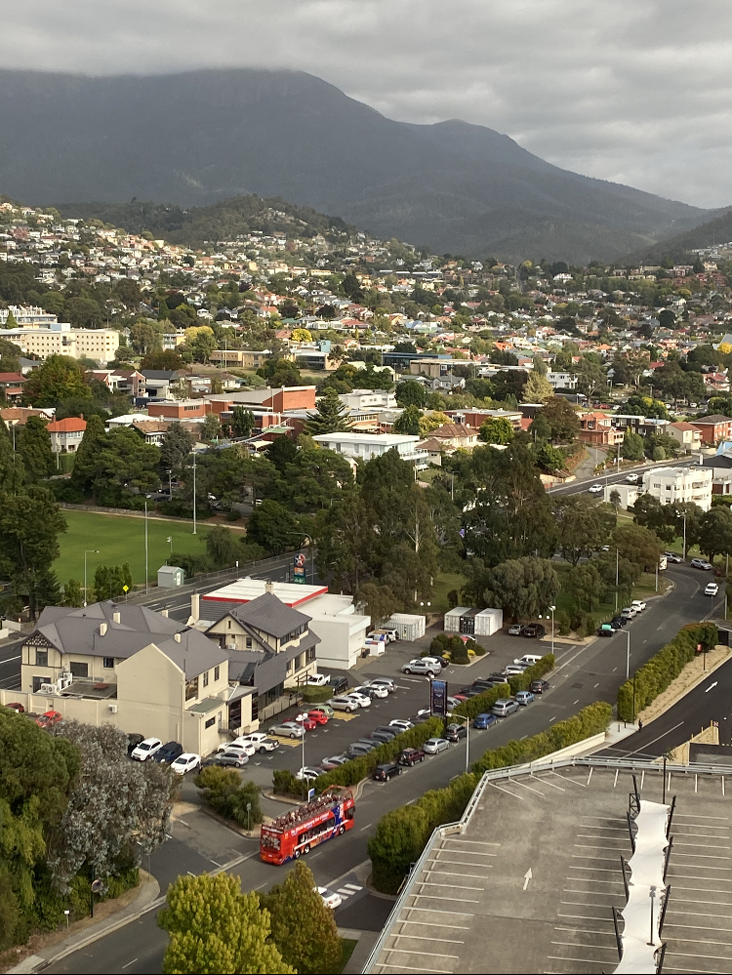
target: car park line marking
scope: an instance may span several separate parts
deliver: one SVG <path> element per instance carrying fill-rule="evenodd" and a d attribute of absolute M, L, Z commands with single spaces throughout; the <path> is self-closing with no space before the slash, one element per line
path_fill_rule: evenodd
<path fill-rule="evenodd" d="M 446 884 L 436 882 L 422 881 L 418 883 L 422 886 L 429 886 L 444 887 L 456 889 L 484 891 L 486 888 L 472 886 L 468 885 Z"/>
<path fill-rule="evenodd" d="M 379 963 L 377 967 L 384 969 L 385 968 L 390 968 L 397 969 L 401 971 L 405 970 L 410 971 L 423 972 L 430 973 L 430 975 L 453 975 L 447 970 L 438 970 L 412 967 L 404 965 L 394 965 L 383 963 Z M 399 949 L 387 949 L 387 951 L 396 951 Z"/>
<path fill-rule="evenodd" d="M 728 927 L 713 927 L 705 925 L 701 925 L 694 923 L 687 924 L 677 923 L 679 922 L 674 923 L 666 921 L 663 927 L 686 928 L 696 931 L 710 931 L 727 934 L 731 933 Z M 687 937 L 683 939 L 679 938 L 674 940 L 680 940 L 688 941 Z"/>
<path fill-rule="evenodd" d="M 138 958 L 136 958 L 131 961 L 123 966 L 122 965 L 123 970 L 130 966 L 134 964 L 138 961 Z"/>
<path fill-rule="evenodd" d="M 547 956 L 548 960 L 557 960 L 561 962 L 577 962 L 583 964 L 605 965 L 608 962 L 589 959 L 560 956 L 549 956 Z M 584 947 L 580 945 L 572 945 L 572 947 Z"/>
<path fill-rule="evenodd" d="M 610 951 L 617 953 L 617 943 L 610 946 L 603 946 L 595 944 L 589 945 L 573 942 L 557 942 L 551 941 L 551 945 L 563 947 L 564 946 L 576 948 L 582 948 L 601 951 L 601 950 Z M 584 933 L 597 934 L 598 932 L 590 931 L 592 932 L 581 932 Z M 608 937 L 612 936 L 614 939 L 614 934 L 608 933 Z M 595 962 L 598 964 L 602 964 L 604 962 Z"/>
<path fill-rule="evenodd" d="M 478 866 L 473 863 L 462 861 L 442 860 L 438 860 L 430 861 L 436 863 L 448 865 Z M 482 869 L 492 869 L 494 865 L 490 864 L 484 864 Z"/>
<path fill-rule="evenodd" d="M 414 911 L 418 911 L 430 913 L 450 914 L 461 917 L 471 918 L 475 916 L 473 913 L 451 911 L 444 909 L 439 909 L 439 912 L 434 909 L 430 909 L 413 906 L 408 906 L 405 910 Z M 419 922 L 410 922 L 414 924 Z M 417 897 L 421 895 L 413 895 Z"/>
<path fill-rule="evenodd" d="M 513 797 L 523 801 L 525 797 L 518 795 L 514 793 L 509 790 L 490 782 L 490 786 L 496 790 L 501 791 Z"/>
<path fill-rule="evenodd" d="M 574 706 L 579 703 L 580 703 L 580 699 L 578 699 L 573 702 L 573 706 Z"/>
<path fill-rule="evenodd" d="M 465 944 L 465 942 L 461 940 L 441 938 L 437 938 L 407 934 L 394 934 L 390 936 L 395 939 L 402 938 L 410 938 L 414 940 L 419 940 L 436 941 L 447 944 Z M 443 955 L 437 955 L 437 957 L 457 957 L 459 956 Z"/>
<path fill-rule="evenodd" d="M 426 922 L 409 919 L 405 919 L 402 923 L 407 924 L 425 926 L 434 926 L 442 928 L 448 928 L 452 930 L 465 930 L 467 931 L 472 930 L 467 926 L 458 925 L 451 923 L 453 922 L 448 923 Z M 407 910 L 422 910 L 424 909 L 411 908 L 407 908 Z"/>
<path fill-rule="evenodd" d="M 372 825 L 374 824 L 370 823 L 369 824 L 363 827 L 362 827 L 360 831 L 364 831 L 372 827 Z"/>
<path fill-rule="evenodd" d="M 478 904 L 481 902 L 475 899 L 454 897 L 447 897 L 427 893 L 425 894 L 415 894 L 409 895 L 416 898 L 427 899 L 446 900 L 446 901 Z M 410 910 L 417 908 L 410 907 Z"/>
<path fill-rule="evenodd" d="M 482 879 L 482 874 L 467 874 L 463 871 L 464 872 L 459 872 L 445 871 L 441 869 L 438 873 L 442 876 L 455 876 L 471 878 L 476 879 Z M 428 871 L 430 873 L 435 872 L 435 868 Z M 493 865 L 487 865 L 490 867 Z"/>
<path fill-rule="evenodd" d="M 523 782 L 516 780 L 513 784 L 517 786 L 520 786 L 542 797 L 547 796 L 542 791 L 527 785 Z"/>
<path fill-rule="evenodd" d="M 396 947 L 386 948 L 386 952 L 394 952 L 400 954 L 422 955 L 426 952 L 418 950 L 409 950 Z M 442 953 L 431 952 L 430 954 L 434 957 L 440 957 L 459 960 L 459 956 Z M 392 935 L 393 938 L 398 938 L 402 935 Z M 424 971 L 426 969 L 415 969 Z M 433 941 L 437 939 L 429 939 Z"/>
<path fill-rule="evenodd" d="M 693 857 L 726 860 L 732 859 L 732 857 L 721 855 L 712 855 L 692 853 L 678 853 L 674 846 L 674 853 L 675 857 L 682 857 L 686 858 Z M 709 869 L 730 869 L 728 868 L 719 868 L 710 866 Z M 690 846 L 694 844 L 685 844 Z M 706 849 L 711 847 L 702 847 Z"/>
<path fill-rule="evenodd" d="M 447 842 L 453 842 L 462 845 L 470 844 L 494 847 L 500 847 L 502 843 L 489 841 L 481 841 L 464 838 L 458 838 L 453 836 L 449 836 L 445 838 Z M 493 853 L 488 855 L 494 855 Z"/>
<path fill-rule="evenodd" d="M 559 786 L 549 781 L 548 782 L 548 777 L 544 776 L 536 775 L 534 773 L 530 773 L 530 776 L 543 784 L 545 784 L 557 790 L 557 791 L 566 792 L 566 790 Z"/>

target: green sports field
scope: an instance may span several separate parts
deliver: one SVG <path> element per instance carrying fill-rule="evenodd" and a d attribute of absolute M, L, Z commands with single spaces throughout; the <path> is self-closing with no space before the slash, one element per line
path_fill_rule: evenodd
<path fill-rule="evenodd" d="M 98 565 L 120 565 L 128 561 L 135 585 L 144 583 L 145 557 L 144 518 L 139 517 L 62 509 L 68 528 L 66 533 L 59 535 L 61 554 L 53 566 L 62 585 L 72 577 L 83 584 L 84 572 L 84 551 L 98 549 L 100 554 L 90 551 L 87 556 L 87 570 L 90 585 Z M 149 577 L 151 582 L 156 581 L 158 568 L 166 563 L 175 564 L 175 553 L 205 554 L 205 537 L 210 528 L 199 523 L 197 536 L 192 534 L 192 523 L 150 519 L 148 523 Z M 171 561 L 171 547 L 167 537 L 172 537 L 173 553 Z"/>

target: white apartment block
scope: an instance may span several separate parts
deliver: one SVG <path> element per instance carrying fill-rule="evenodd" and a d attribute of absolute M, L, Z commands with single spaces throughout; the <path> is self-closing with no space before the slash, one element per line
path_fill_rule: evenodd
<path fill-rule="evenodd" d="M 47 327 L 22 327 L 3 330 L 2 337 L 18 345 L 24 353 L 44 358 L 52 354 L 63 355 L 78 359 L 87 358 L 104 365 L 114 359 L 119 345 L 119 333 L 113 329 L 76 329 L 65 323 L 57 323 Z"/>
<path fill-rule="evenodd" d="M 427 468 L 429 461 L 428 451 L 416 447 L 422 438 L 418 436 L 394 434 L 370 434 L 351 431 L 320 435 L 313 438 L 317 443 L 342 455 L 349 460 L 367 462 L 376 457 L 380 457 L 392 449 L 397 449 L 401 460 L 414 464 L 419 469 Z"/>
<path fill-rule="evenodd" d="M 711 508 L 713 473 L 712 469 L 694 465 L 689 467 L 662 467 L 646 472 L 643 477 L 643 490 L 664 504 L 670 504 L 676 502 L 693 502 L 706 512 Z"/>
<path fill-rule="evenodd" d="M 398 405 L 394 391 L 361 389 L 355 389 L 349 393 L 339 394 L 339 398 L 344 405 L 353 410 L 374 409 L 396 409 Z"/>

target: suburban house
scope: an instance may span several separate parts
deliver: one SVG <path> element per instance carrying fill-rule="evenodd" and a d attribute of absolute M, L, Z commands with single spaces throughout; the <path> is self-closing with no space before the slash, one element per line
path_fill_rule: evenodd
<path fill-rule="evenodd" d="M 614 427 L 611 417 L 601 412 L 580 413 L 580 429 L 578 437 L 581 441 L 595 445 L 614 446 L 623 440 L 623 433 Z"/>
<path fill-rule="evenodd" d="M 670 423 L 667 430 L 668 435 L 674 438 L 684 450 L 688 452 L 701 447 L 701 432 L 695 425 L 682 421 Z"/>
<path fill-rule="evenodd" d="M 0 373 L 0 400 L 4 399 L 8 403 L 12 403 L 21 399 L 22 393 L 22 388 L 26 380 L 20 373 Z"/>
<path fill-rule="evenodd" d="M 478 435 L 480 430 L 461 423 L 447 423 L 431 431 L 428 439 L 435 440 L 444 445 L 445 449 L 451 452 L 458 449 L 472 450 L 479 442 Z"/>
<path fill-rule="evenodd" d="M 51 448 L 54 453 L 74 453 L 78 449 L 86 429 L 87 423 L 82 417 L 70 417 L 59 421 L 53 421 L 47 424 L 46 429 L 50 435 L 51 441 Z"/>
<path fill-rule="evenodd" d="M 219 623 L 225 616 L 254 602 L 259 604 L 254 612 L 261 638 L 278 654 L 282 652 L 281 642 L 283 638 L 273 634 L 294 632 L 283 628 L 295 619 L 289 612 L 293 610 L 306 617 L 309 631 L 316 639 L 311 643 L 304 633 L 299 641 L 284 641 L 291 650 L 294 663 L 289 671 L 285 671 L 286 685 L 293 685 L 305 674 L 323 668 L 351 669 L 364 655 L 366 634 L 370 627 L 370 617 L 361 614 L 351 595 L 329 593 L 326 585 L 308 585 L 304 574 L 300 582 L 283 583 L 244 578 L 202 596 L 199 601 L 197 596 L 192 597 L 191 623 L 218 637 L 222 635 Z M 265 669 L 255 674 L 260 698 L 270 691 L 269 681 L 281 671 L 265 661 Z M 242 620 L 252 620 L 245 614 L 240 618 L 231 617 L 231 632 L 235 633 Z M 253 640 L 251 649 L 244 642 L 243 651 L 256 650 L 253 634 L 248 634 Z M 278 669 L 289 662 L 286 656 L 276 663 Z M 265 593 L 273 597 L 265 602 L 258 602 Z M 239 667 L 239 657 L 235 655 L 233 667 Z M 223 635 L 229 633 L 227 620 Z M 298 659 L 303 652 L 306 656 L 304 661 Z M 314 657 L 309 653 L 314 647 Z"/>
<path fill-rule="evenodd" d="M 701 437 L 701 443 L 707 445 L 714 445 L 724 440 L 732 440 L 732 419 L 721 415 L 713 415 L 694 420 L 692 425 L 699 430 Z"/>
<path fill-rule="evenodd" d="M 696 466 L 674 468 L 670 467 L 656 468 L 643 474 L 643 490 L 662 504 L 670 504 L 676 502 L 693 502 L 706 512 L 711 508 L 713 472 L 710 468 Z"/>
<path fill-rule="evenodd" d="M 58 711 L 65 717 L 97 725 L 108 723 L 123 730 L 180 742 L 186 750 L 204 755 L 214 750 L 231 727 L 253 729 L 259 726 L 249 703 L 237 726 L 230 725 L 229 700 L 236 690 L 229 687 L 229 662 L 227 653 L 197 629 L 175 621 L 144 606 L 106 601 L 79 608 L 45 607 L 34 630 L 21 647 L 21 691 L 0 691 L 1 702 L 19 701 L 30 712 Z"/>
<path fill-rule="evenodd" d="M 515 430 L 521 429 L 522 414 L 520 410 L 495 410 L 485 409 L 465 408 L 460 410 L 445 410 L 444 412 L 458 423 L 473 427 L 479 430 L 480 426 L 485 422 L 492 419 L 507 419 Z"/>
<path fill-rule="evenodd" d="M 201 399 L 187 399 L 183 400 L 164 400 L 148 403 L 148 413 L 151 418 L 161 418 L 173 420 L 182 420 L 196 418 L 203 419 L 207 412 L 205 401 Z"/>
<path fill-rule="evenodd" d="M 280 601 L 272 592 L 266 591 L 250 601 L 234 605 L 205 631 L 208 636 L 216 640 L 228 656 L 230 677 L 238 683 L 256 688 L 254 707 L 260 716 L 285 693 L 285 685 L 298 686 L 304 683 L 308 675 L 315 672 L 316 647 L 320 640 L 309 628 L 311 617 Z"/>
<path fill-rule="evenodd" d="M 319 435 L 313 438 L 321 446 L 334 451 L 354 462 L 358 460 L 365 462 L 383 455 L 392 449 L 396 449 L 401 459 L 412 464 L 418 469 L 423 469 L 429 464 L 428 453 L 418 447 L 420 437 L 416 435 L 386 434 L 371 434 L 348 431 Z"/>

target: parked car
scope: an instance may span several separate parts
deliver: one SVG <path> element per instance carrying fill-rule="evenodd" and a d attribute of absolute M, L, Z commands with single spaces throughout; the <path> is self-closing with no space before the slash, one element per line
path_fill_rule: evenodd
<path fill-rule="evenodd" d="M 319 714 L 328 719 L 332 718 L 335 712 L 331 706 L 327 704 L 320 704 L 310 709 L 308 713 L 314 720 L 318 720 L 314 715 Z"/>
<path fill-rule="evenodd" d="M 545 634 L 546 630 L 542 624 L 532 623 L 524 627 L 522 631 L 522 636 L 529 638 L 542 638 Z"/>
<path fill-rule="evenodd" d="M 491 727 L 499 721 L 495 714 L 483 713 L 476 716 L 473 726 L 476 729 L 481 730 L 485 730 Z"/>
<path fill-rule="evenodd" d="M 357 702 L 349 696 L 341 695 L 329 699 L 328 703 L 334 710 L 342 710 L 348 712 L 353 712 L 357 710 L 359 706 Z"/>
<path fill-rule="evenodd" d="M 159 738 L 152 737 L 143 740 L 133 749 L 130 755 L 131 758 L 138 761 L 145 761 L 156 754 L 163 744 Z"/>
<path fill-rule="evenodd" d="M 508 677 L 513 676 L 517 676 L 523 674 L 525 668 L 522 666 L 514 664 L 508 664 L 504 669 L 504 675 Z"/>
<path fill-rule="evenodd" d="M 617 616 L 610 621 L 611 625 L 615 628 L 621 628 L 627 625 L 629 619 L 625 617 L 621 616 Z"/>
<path fill-rule="evenodd" d="M 713 597 L 717 596 L 719 591 L 719 586 L 716 582 L 712 582 L 707 585 L 704 591 L 704 595 Z"/>
<path fill-rule="evenodd" d="M 347 677 L 330 676 L 326 686 L 332 688 L 335 695 L 341 694 L 347 691 L 349 686 Z"/>
<path fill-rule="evenodd" d="M 265 732 L 252 732 L 234 739 L 238 742 L 249 742 L 256 750 L 261 742 L 268 740 Z"/>
<path fill-rule="evenodd" d="M 315 709 L 308 712 L 307 716 L 309 720 L 315 722 L 316 725 L 321 726 L 328 724 L 329 717 L 325 712 L 319 709 Z"/>
<path fill-rule="evenodd" d="M 63 721 L 63 716 L 58 711 L 51 709 L 36 717 L 35 722 L 40 728 L 48 729 Z"/>
<path fill-rule="evenodd" d="M 361 756 L 367 754 L 377 746 L 377 743 L 369 743 L 358 740 L 347 747 L 346 754 L 352 758 Z"/>
<path fill-rule="evenodd" d="M 425 760 L 425 753 L 423 749 L 413 748 L 405 748 L 399 757 L 398 762 L 402 765 L 410 767 Z"/>
<path fill-rule="evenodd" d="M 22 714 L 25 713 L 25 709 L 24 705 L 19 702 L 13 702 L 3 705 L 8 709 L 16 711 L 16 713 Z M 144 736 L 139 736 L 141 741 Z M 129 749 L 128 752 L 129 755 Z"/>
<path fill-rule="evenodd" d="M 519 705 L 512 697 L 507 699 L 501 699 L 495 702 L 492 708 L 492 713 L 498 717 L 505 717 L 518 711 Z"/>
<path fill-rule="evenodd" d="M 376 766 L 373 772 L 373 779 L 377 781 L 387 781 L 393 777 L 400 775 L 402 770 L 400 766 L 395 762 L 393 763 L 384 763 Z"/>
<path fill-rule="evenodd" d="M 411 674 L 426 675 L 432 678 L 436 677 L 440 673 L 441 667 L 421 659 L 414 659 L 402 666 L 401 671 L 406 674 Z"/>
<path fill-rule="evenodd" d="M 613 631 L 616 631 L 622 628 L 623 623 L 620 622 L 621 618 L 614 618 L 609 621 L 606 625 L 610 626 Z"/>
<path fill-rule="evenodd" d="M 132 752 L 144 739 L 144 735 L 137 733 L 129 733 L 127 736 L 128 740 L 127 751 L 128 756 L 130 756 Z M 8 707 L 12 707 L 12 705 L 7 705 Z"/>
<path fill-rule="evenodd" d="M 449 748 L 449 742 L 444 738 L 438 737 L 434 737 L 427 740 L 424 744 L 423 749 L 426 754 L 436 754 Z"/>
<path fill-rule="evenodd" d="M 249 763 L 249 757 L 245 754 L 241 752 L 222 752 L 210 757 L 203 762 L 203 766 L 209 766 L 232 767 L 240 768 Z"/>
<path fill-rule="evenodd" d="M 326 758 L 320 763 L 320 767 L 325 771 L 329 771 L 345 764 L 351 759 L 344 755 L 338 755 Z"/>
<path fill-rule="evenodd" d="M 665 552 L 664 554 L 666 557 L 668 563 L 677 564 L 683 564 L 684 560 L 681 556 L 676 553 L 672 552 Z"/>
<path fill-rule="evenodd" d="M 406 731 L 414 727 L 414 723 L 407 719 L 393 719 L 389 722 L 389 726 L 396 728 L 400 731 Z"/>
<path fill-rule="evenodd" d="M 295 774 L 295 778 L 299 781 L 313 781 L 323 774 L 322 770 L 318 768 L 305 766 L 300 768 Z"/>
<path fill-rule="evenodd" d="M 543 679 L 538 679 L 531 682 L 529 686 L 529 690 L 534 694 L 542 694 L 549 689 L 550 685 L 549 682 Z"/>
<path fill-rule="evenodd" d="M 377 732 L 384 735 L 388 735 L 391 740 L 396 737 L 401 733 L 401 729 L 391 726 L 386 725 L 382 726 L 378 726 L 372 733 L 374 736 Z"/>
<path fill-rule="evenodd" d="M 368 736 L 371 740 L 375 740 L 383 744 L 387 744 L 393 740 L 396 735 L 392 734 L 396 729 L 390 729 L 388 732 L 386 731 L 376 729 Z"/>
<path fill-rule="evenodd" d="M 709 571 L 713 569 L 712 564 L 705 560 L 700 558 L 695 558 L 691 560 L 690 565 L 692 568 L 701 569 L 699 570 Z"/>
<path fill-rule="evenodd" d="M 295 720 L 296 723 L 301 725 L 307 731 L 314 731 L 318 726 L 318 722 L 311 718 L 306 714 L 301 715 L 303 716 L 298 715 Z"/>
<path fill-rule="evenodd" d="M 182 753 L 171 762 L 171 770 L 177 774 L 183 775 L 189 772 L 199 770 L 201 766 L 201 756 L 194 753 Z"/>
<path fill-rule="evenodd" d="M 372 702 L 371 697 L 368 695 L 354 691 L 350 691 L 346 696 L 350 699 L 355 701 L 360 708 L 370 707 Z"/>
<path fill-rule="evenodd" d="M 611 637 L 615 634 L 615 630 L 610 624 L 606 623 L 600 626 L 596 634 L 600 637 Z"/>
<path fill-rule="evenodd" d="M 330 679 L 329 675 L 315 673 L 308 676 L 306 681 L 306 685 L 313 686 L 324 686 L 328 684 Z"/>
<path fill-rule="evenodd" d="M 448 666 L 450 662 L 448 658 L 434 655 L 426 655 L 419 658 L 425 663 L 434 665 L 437 669 L 439 674 L 443 667 Z"/>
<path fill-rule="evenodd" d="M 444 736 L 448 741 L 456 743 L 467 736 L 468 732 L 467 726 L 462 724 L 450 724 L 447 728 Z"/>
<path fill-rule="evenodd" d="M 629 620 L 634 619 L 638 612 L 634 607 L 630 606 L 628 607 L 624 607 L 621 612 L 621 616 Z"/>
<path fill-rule="evenodd" d="M 175 741 L 171 741 L 166 743 L 156 752 L 154 757 L 156 761 L 163 763 L 170 763 L 184 752 L 182 745 Z"/>
<path fill-rule="evenodd" d="M 527 690 L 517 691 L 515 698 L 516 702 L 521 706 L 526 706 L 534 701 L 534 694 Z"/>
<path fill-rule="evenodd" d="M 217 752 L 221 753 L 226 752 L 232 753 L 235 752 L 243 754 L 250 758 L 255 752 L 255 746 L 252 742 L 242 738 L 238 738 L 233 741 L 224 743 L 218 746 Z"/>
<path fill-rule="evenodd" d="M 636 599 L 631 602 L 631 606 L 633 606 L 639 613 L 645 610 L 647 605 L 645 601 Z"/>
<path fill-rule="evenodd" d="M 385 677 L 377 677 L 364 681 L 364 685 L 372 687 L 375 686 L 385 687 L 388 693 L 396 692 L 397 686 L 393 679 Z"/>
<path fill-rule="evenodd" d="M 315 888 L 320 895 L 324 905 L 331 910 L 334 910 L 342 904 L 342 898 L 340 894 L 326 887 L 318 887 Z"/>
<path fill-rule="evenodd" d="M 514 660 L 514 664 L 524 665 L 528 667 L 537 664 L 543 657 L 539 654 L 525 654 L 520 658 Z"/>
<path fill-rule="evenodd" d="M 305 729 L 302 724 L 292 721 L 287 721 L 269 728 L 267 734 L 271 736 L 288 737 L 292 739 L 300 738 L 305 735 Z"/>
<path fill-rule="evenodd" d="M 364 684 L 355 688 L 353 692 L 368 696 L 372 699 L 376 698 L 381 699 L 389 697 L 389 690 L 381 685 Z"/>
<path fill-rule="evenodd" d="M 514 623 L 509 627 L 507 631 L 508 635 L 518 636 L 521 635 L 522 629 L 522 625 L 518 623 Z"/>

